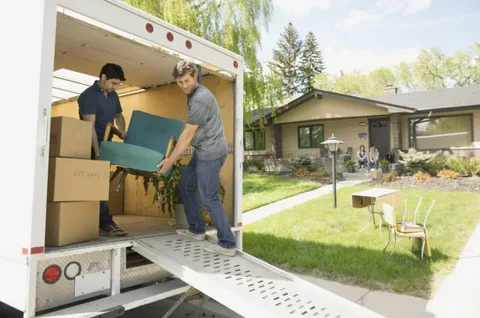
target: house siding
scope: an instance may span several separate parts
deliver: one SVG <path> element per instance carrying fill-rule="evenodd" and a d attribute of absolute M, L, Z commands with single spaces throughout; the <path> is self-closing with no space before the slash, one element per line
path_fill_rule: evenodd
<path fill-rule="evenodd" d="M 340 150 L 344 154 L 348 147 L 352 147 L 352 153 L 355 154 L 361 145 L 368 147 L 368 135 L 366 139 L 358 137 L 360 133 L 368 133 L 368 117 L 361 117 L 359 118 L 312 121 L 297 123 L 284 124 L 282 128 L 283 150 L 281 155 L 285 158 L 292 158 L 302 153 L 317 157 L 320 155 L 320 150 L 317 148 L 312 149 L 298 148 L 298 127 L 306 125 L 315 125 L 322 124 L 324 127 L 324 138 L 326 139 L 334 134 L 336 138 L 341 140 L 345 143 L 340 145 Z M 360 122 L 364 122 L 365 126 L 360 126 Z"/>
<path fill-rule="evenodd" d="M 315 98 L 308 101 L 277 117 L 274 122 L 280 124 L 295 122 L 308 121 L 323 119 L 362 117 L 386 115 L 391 115 L 386 108 L 347 101 L 342 99 L 328 96 L 324 96 L 321 98 Z"/>

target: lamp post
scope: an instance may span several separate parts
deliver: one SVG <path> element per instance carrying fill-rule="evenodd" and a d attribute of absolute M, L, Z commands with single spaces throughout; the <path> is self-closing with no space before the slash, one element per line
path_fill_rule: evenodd
<path fill-rule="evenodd" d="M 339 140 L 332 134 L 332 135 L 328 140 L 321 143 L 321 144 L 326 145 L 327 145 L 332 155 L 332 164 L 333 186 L 333 198 L 334 196 L 333 207 L 336 208 L 337 206 L 336 185 L 336 155 L 339 145 L 344 143 L 343 141 Z"/>

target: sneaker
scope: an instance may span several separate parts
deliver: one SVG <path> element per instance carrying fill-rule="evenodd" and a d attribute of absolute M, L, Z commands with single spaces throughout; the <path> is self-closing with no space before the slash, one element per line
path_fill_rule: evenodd
<path fill-rule="evenodd" d="M 233 257 L 236 255 L 236 248 L 225 248 L 219 245 L 215 245 L 211 244 L 213 245 L 208 245 L 203 248 L 205 251 L 210 253 Z"/>
<path fill-rule="evenodd" d="M 105 227 L 100 227 L 99 230 L 99 235 L 104 236 L 117 237 L 126 236 L 127 234 L 127 232 L 119 228 L 116 224 L 112 224 Z"/>
<path fill-rule="evenodd" d="M 205 240 L 206 236 L 206 234 L 204 233 L 200 234 L 196 234 L 187 229 L 177 229 L 176 232 L 177 234 L 182 235 L 187 237 L 198 241 L 202 241 Z"/>

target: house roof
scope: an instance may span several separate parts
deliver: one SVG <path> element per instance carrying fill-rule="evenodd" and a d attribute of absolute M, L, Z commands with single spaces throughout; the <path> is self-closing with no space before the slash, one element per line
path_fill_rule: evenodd
<path fill-rule="evenodd" d="M 411 113 L 416 111 L 416 109 L 406 106 L 401 105 L 397 105 L 387 102 L 379 101 L 368 98 L 366 98 L 348 95 L 318 89 L 314 89 L 309 92 L 294 99 L 289 101 L 285 104 L 281 106 L 274 107 L 275 111 L 275 115 L 278 116 L 306 102 L 311 99 L 316 98 L 321 98 L 321 96 L 330 96 L 343 99 L 350 101 L 361 103 L 368 104 L 381 107 L 389 108 Z M 264 109 L 264 119 L 268 120 L 272 118 L 272 108 L 270 107 Z M 251 113 L 252 118 L 252 122 L 257 122 L 260 118 L 257 110 L 253 110 Z"/>
<path fill-rule="evenodd" d="M 278 116 L 304 103 L 309 100 L 323 95 L 341 98 L 347 100 L 381 107 L 390 108 L 409 113 L 420 111 L 441 110 L 453 109 L 480 106 L 480 84 L 470 85 L 470 86 L 431 90 L 422 92 L 406 93 L 379 96 L 365 97 L 360 97 L 342 94 L 323 90 L 315 89 L 297 98 L 292 100 L 281 106 L 275 107 L 275 114 Z M 272 115 L 272 108 L 264 108 L 265 120 L 271 119 Z M 255 109 L 252 113 L 252 122 L 259 120 L 258 112 Z"/>
<path fill-rule="evenodd" d="M 407 93 L 370 97 L 367 98 L 377 101 L 394 104 L 401 106 L 406 106 L 414 108 L 419 111 L 438 110 L 463 107 L 467 107 L 480 106 L 480 84 L 476 84 L 474 85 L 444 89 L 439 89 L 421 92 Z"/>

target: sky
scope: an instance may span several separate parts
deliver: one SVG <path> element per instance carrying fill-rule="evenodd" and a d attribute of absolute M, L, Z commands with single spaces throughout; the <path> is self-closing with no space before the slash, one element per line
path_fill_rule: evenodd
<path fill-rule="evenodd" d="M 272 59 L 272 50 L 277 47 L 277 42 L 286 25 L 291 21 L 302 39 L 310 31 L 314 32 L 322 52 L 327 73 L 350 72 L 354 70 L 367 72 L 381 66 L 390 67 L 402 61 L 413 61 L 421 49 L 440 48 L 447 55 L 452 55 L 459 51 L 469 50 L 475 42 L 480 42 L 480 2 L 476 0 L 274 0 L 274 13 L 267 30 L 262 29 L 262 45 L 259 56 L 262 63 L 266 63 Z"/>

